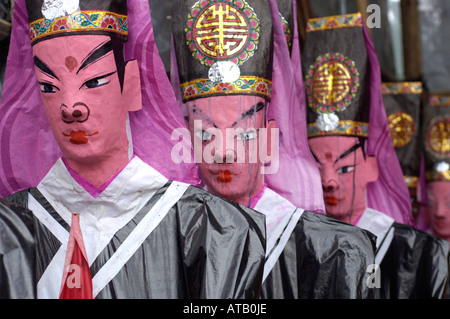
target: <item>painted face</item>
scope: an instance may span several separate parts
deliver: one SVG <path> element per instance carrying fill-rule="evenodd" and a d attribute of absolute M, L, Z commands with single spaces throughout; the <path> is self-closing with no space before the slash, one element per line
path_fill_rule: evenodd
<path fill-rule="evenodd" d="M 260 133 L 259 129 L 266 127 L 265 115 L 266 109 L 266 101 L 260 97 L 241 95 L 242 96 L 233 95 L 231 96 L 217 96 L 198 99 L 187 103 L 189 115 L 188 127 L 191 133 L 197 161 L 202 160 L 199 164 L 201 175 L 211 193 L 247 205 L 252 197 L 260 190 L 263 184 L 263 175 L 261 171 L 263 163 L 259 154 L 270 154 L 270 145 L 262 143 L 264 149 L 260 149 L 259 141 Z M 275 123 L 270 120 L 267 129 L 274 127 Z"/>
<path fill-rule="evenodd" d="M 427 183 L 427 200 L 426 213 L 434 235 L 436 236 L 450 241 L 450 182 L 446 181 L 436 181 Z"/>
<path fill-rule="evenodd" d="M 71 35 L 42 41 L 33 46 L 33 50 L 36 74 L 40 89 L 44 107 L 52 130 L 59 146 L 67 159 L 80 162 L 95 162 L 114 157 L 118 154 L 128 154 L 128 141 L 126 131 L 126 120 L 128 111 L 141 109 L 142 105 L 139 92 L 138 98 L 134 97 L 136 86 L 140 93 L 139 73 L 136 63 L 127 63 L 123 91 L 121 89 L 110 37 L 99 35 Z"/>
<path fill-rule="evenodd" d="M 328 215 L 349 223 L 354 223 L 363 212 L 366 207 L 365 191 L 368 183 L 375 181 L 378 177 L 378 171 L 375 157 L 367 157 L 365 160 L 362 150 L 362 146 L 357 138 L 353 137 L 326 136 L 309 139 L 310 148 L 316 159 L 321 175 L 326 211 Z"/>

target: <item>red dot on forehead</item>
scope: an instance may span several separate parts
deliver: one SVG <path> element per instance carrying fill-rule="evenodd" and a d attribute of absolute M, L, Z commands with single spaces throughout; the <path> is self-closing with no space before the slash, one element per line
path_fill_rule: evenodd
<path fill-rule="evenodd" d="M 325 153 L 325 157 L 327 160 L 331 160 L 332 158 L 332 153 L 331 152 L 327 152 Z"/>
<path fill-rule="evenodd" d="M 78 64 L 77 60 L 73 57 L 71 56 L 69 56 L 65 58 L 65 64 L 67 68 L 71 73 L 73 70 Z"/>

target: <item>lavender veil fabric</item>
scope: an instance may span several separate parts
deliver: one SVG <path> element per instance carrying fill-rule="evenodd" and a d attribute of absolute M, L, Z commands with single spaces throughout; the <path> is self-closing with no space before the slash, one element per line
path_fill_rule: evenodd
<path fill-rule="evenodd" d="M 269 174 L 265 176 L 265 181 L 270 188 L 289 200 L 298 207 L 321 213 L 325 212 L 320 174 L 316 163 L 309 149 L 306 128 L 306 114 L 301 111 L 306 109 L 306 103 L 302 77 L 300 58 L 300 51 L 296 19 L 296 11 L 295 0 L 293 10 L 295 23 L 291 57 L 289 55 L 289 51 L 278 12 L 276 0 L 270 0 L 272 12 L 274 40 L 273 77 L 272 96 L 267 118 L 275 120 L 280 131 L 280 146 L 279 150 L 280 158 L 279 169 L 276 174 Z"/>
<path fill-rule="evenodd" d="M 369 135 L 367 147 L 367 155 L 376 155 L 379 168 L 379 177 L 377 181 L 373 183 L 369 183 L 367 189 L 367 202 L 369 207 L 382 212 L 390 216 L 400 223 L 411 225 L 413 224 L 410 199 L 408 190 L 403 178 L 402 170 L 396 154 L 391 140 L 387 118 L 380 91 L 381 85 L 381 76 L 379 64 L 371 38 L 364 24 L 363 29 L 366 47 L 371 69 L 370 72 L 370 116 Z"/>
<path fill-rule="evenodd" d="M 15 4 L 14 19 L 0 110 L 2 116 L 0 120 L 0 196 L 5 196 L 27 188 L 36 186 L 62 154 L 51 132 L 41 100 L 38 86 L 35 76 L 31 44 L 29 35 L 27 13 L 24 0 L 17 0 Z M 128 0 L 129 36 L 125 45 L 125 59 L 138 59 L 142 85 L 143 109 L 137 112 L 130 112 L 130 124 L 134 149 L 134 153 L 168 178 L 197 185 L 199 181 L 197 170 L 192 157 L 191 163 L 174 164 L 171 159 L 171 152 L 174 145 L 180 141 L 171 141 L 172 130 L 185 126 L 155 43 L 148 2 L 136 0 Z M 184 139 L 185 143 L 189 141 L 188 137 Z"/>

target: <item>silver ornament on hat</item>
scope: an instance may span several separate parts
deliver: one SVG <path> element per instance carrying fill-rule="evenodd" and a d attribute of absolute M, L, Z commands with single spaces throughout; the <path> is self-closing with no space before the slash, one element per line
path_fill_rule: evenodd
<path fill-rule="evenodd" d="M 45 0 L 43 4 L 41 9 L 43 16 L 47 19 L 51 20 L 65 16 L 69 15 L 79 10 L 79 0 Z"/>
<path fill-rule="evenodd" d="M 442 162 L 439 162 L 434 165 L 434 169 L 438 172 L 445 172 L 449 170 L 450 168 L 450 164 L 444 161 L 440 161 Z"/>
<path fill-rule="evenodd" d="M 209 69 L 208 76 L 211 81 L 215 83 L 230 83 L 234 82 L 239 79 L 240 75 L 240 68 L 234 63 L 230 61 L 218 61 L 213 64 Z"/>
<path fill-rule="evenodd" d="M 324 131 L 326 132 L 331 131 L 337 128 L 339 124 L 339 117 L 334 113 L 318 113 L 318 117 L 316 120 L 316 126 L 319 130 Z"/>

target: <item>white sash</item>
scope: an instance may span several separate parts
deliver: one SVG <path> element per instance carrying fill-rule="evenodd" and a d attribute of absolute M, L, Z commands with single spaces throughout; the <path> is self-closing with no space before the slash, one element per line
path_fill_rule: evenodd
<path fill-rule="evenodd" d="M 377 248 L 375 256 L 375 264 L 379 266 L 391 244 L 394 234 L 394 228 L 392 227 L 395 220 L 387 215 L 375 210 L 370 208 L 366 208 L 366 209 L 358 222 L 356 226 L 369 231 L 377 236 L 376 246 Z"/>
<path fill-rule="evenodd" d="M 130 234 L 111 257 L 92 279 L 93 287 L 93 297 L 95 298 L 98 294 L 117 274 L 150 234 L 154 230 L 185 192 L 189 185 L 184 183 L 179 183 L 174 181 L 163 195 Z"/>
<path fill-rule="evenodd" d="M 297 223 L 304 211 L 303 209 L 296 208 L 293 204 L 269 188 L 266 188 L 261 199 L 257 203 L 254 208 L 258 212 L 263 213 L 266 217 L 266 229 L 267 233 L 266 250 L 266 259 L 264 267 L 263 278 L 262 282 L 264 282 L 277 261 L 280 255 L 284 249 L 287 242 Z"/>

